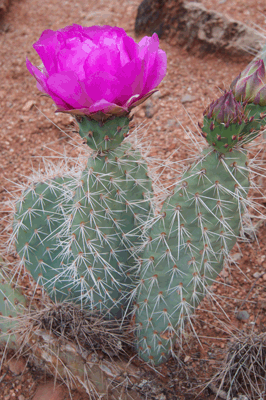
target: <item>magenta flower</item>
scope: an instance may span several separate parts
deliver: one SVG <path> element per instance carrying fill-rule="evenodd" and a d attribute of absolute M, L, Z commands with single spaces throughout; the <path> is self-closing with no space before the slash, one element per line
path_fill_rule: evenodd
<path fill-rule="evenodd" d="M 126 33 L 123 29 L 117 27 L 103 26 L 84 27 L 75 24 L 57 31 L 47 30 L 43 32 L 40 38 L 33 46 L 43 62 L 43 68 L 34 67 L 27 59 L 26 64 L 29 71 L 37 80 L 37 88 L 51 97 L 58 107 L 57 111 L 68 112 L 77 115 L 88 115 L 96 119 L 100 116 L 124 115 L 155 92 L 154 88 L 161 82 L 165 75 L 167 61 L 165 52 L 159 49 L 159 39 L 155 33 L 150 37 L 145 37 L 137 44 Z"/>
<path fill-rule="evenodd" d="M 250 103 L 258 104 L 261 106 L 266 106 L 266 75 L 264 61 L 260 59 L 249 64 L 231 84 L 231 88 L 237 100 Z"/>

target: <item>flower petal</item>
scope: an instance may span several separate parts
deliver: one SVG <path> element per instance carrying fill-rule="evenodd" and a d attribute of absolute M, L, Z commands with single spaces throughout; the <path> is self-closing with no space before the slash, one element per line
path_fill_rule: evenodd
<path fill-rule="evenodd" d="M 89 76 L 97 71 L 101 71 L 101 72 L 115 76 L 118 74 L 121 68 L 120 55 L 116 47 L 106 48 L 98 48 L 94 49 L 86 59 L 84 63 L 83 69 L 86 76 Z M 104 85 L 104 80 L 103 83 Z"/>
<path fill-rule="evenodd" d="M 47 80 L 47 84 L 49 91 L 57 96 L 61 99 L 72 108 L 80 108 L 84 107 L 89 108 L 93 102 L 86 93 L 83 88 L 83 83 L 79 82 L 74 72 L 70 71 L 64 72 L 54 74 Z"/>
<path fill-rule="evenodd" d="M 166 74 L 167 66 L 167 57 L 164 51 L 160 50 L 157 51 L 159 52 L 153 54 L 148 57 L 146 62 L 147 64 L 145 71 L 144 85 L 142 93 L 142 95 L 144 95 L 154 88 L 162 81 Z"/>
<path fill-rule="evenodd" d="M 57 37 L 57 32 L 55 32 L 51 30 L 45 30 L 42 34 L 40 38 L 33 46 L 36 51 L 40 57 L 49 75 L 50 74 L 55 73 L 58 71 L 56 58 L 56 54 L 59 49 L 59 43 Z"/>
<path fill-rule="evenodd" d="M 106 71 L 96 71 L 92 74 L 90 67 L 85 63 L 84 68 L 86 78 L 84 81 L 84 87 L 89 97 L 94 102 L 98 101 L 103 99 L 107 101 L 112 102 L 116 99 L 120 92 L 120 83 L 117 78 Z"/>

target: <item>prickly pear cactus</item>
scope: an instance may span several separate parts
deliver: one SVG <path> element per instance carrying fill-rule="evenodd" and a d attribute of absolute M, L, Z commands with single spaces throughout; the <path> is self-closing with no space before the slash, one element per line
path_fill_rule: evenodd
<path fill-rule="evenodd" d="M 73 264 L 73 256 L 71 252 L 66 250 L 65 242 L 68 236 L 67 215 L 72 199 L 72 191 L 74 184 L 74 179 L 70 177 L 61 177 L 34 184 L 28 188 L 22 195 L 16 205 L 17 210 L 14 219 L 13 228 L 15 236 L 17 253 L 20 257 L 22 265 L 31 272 L 31 274 L 38 284 L 45 288 L 53 301 L 62 301 L 70 298 L 74 301 L 80 301 L 80 286 L 77 276 L 74 272 L 74 268 L 70 270 L 69 266 Z"/>
<path fill-rule="evenodd" d="M 96 308 L 111 317 L 124 317 L 128 312 L 134 299 L 137 327 L 136 344 L 139 355 L 145 360 L 157 365 L 166 360 L 172 350 L 176 335 L 207 292 L 208 288 L 216 277 L 241 231 L 241 220 L 249 187 L 249 169 L 244 145 L 254 139 L 265 122 L 266 90 L 264 61 L 260 60 L 245 71 L 232 83 L 231 90 L 209 106 L 205 113 L 202 134 L 209 145 L 176 185 L 174 193 L 167 199 L 158 216 L 151 202 L 152 196 L 152 183 L 148 175 L 147 166 L 138 149 L 122 141 L 128 135 L 131 109 L 148 98 L 166 73 L 166 54 L 159 48 L 158 37 L 144 38 L 137 46 L 120 28 L 100 27 L 86 28 L 74 25 L 58 32 L 45 32 L 34 46 L 44 58 L 44 69 L 40 70 L 27 61 L 28 69 L 37 80 L 39 88 L 53 98 L 60 111 L 75 115 L 83 140 L 93 151 L 85 168 L 78 177 L 64 175 L 37 183 L 25 191 L 18 203 L 14 224 L 14 234 L 21 265 L 30 270 L 37 283 L 43 285 L 53 300 L 65 300 L 78 301 L 83 307 Z M 83 56 L 73 60 L 72 46 Z M 57 64 L 61 56 L 69 62 Z M 104 67 L 108 68 L 102 75 L 98 73 Z M 91 56 L 95 50 L 97 57 Z M 103 51 L 100 57 L 98 51 Z"/>
<path fill-rule="evenodd" d="M 160 213 L 152 223 L 147 224 L 144 239 L 144 252 L 140 254 L 139 280 L 136 290 L 137 295 L 135 307 L 136 321 L 136 345 L 139 355 L 146 361 L 156 365 L 165 361 L 172 352 L 176 337 L 198 305 L 223 267 L 224 262 L 239 236 L 242 229 L 242 217 L 247 207 L 246 199 L 249 188 L 249 172 L 247 155 L 242 145 L 258 136 L 258 129 L 266 123 L 264 114 L 260 114 L 257 118 L 251 117 L 242 103 L 236 101 L 231 91 L 226 93 L 219 99 L 211 104 L 205 116 L 202 134 L 210 145 L 200 156 L 199 160 L 192 165 L 177 184 L 173 194 L 165 202 Z M 254 111 L 258 116 L 258 106 L 254 106 Z"/>
<path fill-rule="evenodd" d="M 142 258 L 138 296 L 136 302 L 137 347 L 140 355 L 145 361 L 149 361 L 157 365 L 163 362 L 168 358 L 179 328 L 183 328 L 189 317 L 207 293 L 207 287 L 211 285 L 223 267 L 224 259 L 235 244 L 241 225 L 241 217 L 244 210 L 241 200 L 247 196 L 249 185 L 246 152 L 234 151 L 226 155 L 220 154 L 209 148 L 201 156 L 198 162 L 194 163 L 176 187 L 174 194 L 166 200 L 159 216 L 146 236 L 147 245 Z"/>
<path fill-rule="evenodd" d="M 86 119 L 79 120 L 80 133 L 84 140 L 97 150 L 89 157 L 86 169 L 80 173 L 80 177 L 63 176 L 34 184 L 25 191 L 17 203 L 17 209 L 13 225 L 17 252 L 24 267 L 29 270 L 37 283 L 46 289 L 50 297 L 55 301 L 71 300 L 92 309 L 95 307 L 111 316 L 121 316 L 130 305 L 127 301 L 128 294 L 135 286 L 136 270 L 131 252 L 140 234 L 140 226 L 150 215 L 151 180 L 148 176 L 147 166 L 139 151 L 128 143 L 120 144 L 127 134 L 129 119 L 121 117 L 102 122 Z M 104 133 L 103 137 L 97 133 L 102 129 Z"/>
<path fill-rule="evenodd" d="M 7 345 L 11 348 L 17 348 L 16 340 L 16 328 L 18 324 L 18 317 L 25 311 L 27 303 L 25 298 L 22 294 L 19 288 L 14 285 L 15 284 L 11 282 L 11 278 L 7 274 L 0 270 L 0 343 Z M 4 262 L 0 257 L 0 267 L 3 267 Z"/>
<path fill-rule="evenodd" d="M 88 160 L 87 167 L 82 173 L 76 189 L 73 201 L 73 217 L 71 229 L 72 237 L 72 249 L 79 274 L 82 279 L 83 302 L 92 308 L 96 307 L 102 311 L 121 317 L 124 309 L 130 306 L 127 302 L 128 295 L 135 285 L 136 275 L 136 270 L 131 252 L 141 232 L 140 227 L 149 217 L 150 213 L 151 181 L 148 175 L 147 166 L 139 151 L 133 148 L 129 143 L 123 144 L 114 149 L 116 143 L 122 141 L 126 131 L 120 136 L 124 129 L 124 118 L 111 119 L 112 127 L 115 123 L 120 125 L 112 132 L 109 120 L 106 125 L 110 130 L 105 129 L 105 124 L 101 123 L 105 136 L 108 131 L 108 139 L 103 146 L 100 134 L 95 136 L 95 121 L 86 121 L 87 136 L 84 135 L 84 121 L 82 125 L 82 134 L 90 141 L 95 137 L 95 147 L 100 146 L 99 151 L 94 153 Z"/>

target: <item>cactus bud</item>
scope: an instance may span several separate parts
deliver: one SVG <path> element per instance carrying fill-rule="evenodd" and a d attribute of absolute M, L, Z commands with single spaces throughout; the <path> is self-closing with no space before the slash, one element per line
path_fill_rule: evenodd
<path fill-rule="evenodd" d="M 207 111 L 207 118 L 212 119 L 219 123 L 222 123 L 228 126 L 231 122 L 235 123 L 238 122 L 242 123 L 244 111 L 243 107 L 235 98 L 231 90 L 226 92 L 217 100 L 211 103 Z"/>
<path fill-rule="evenodd" d="M 212 102 L 206 110 L 204 114 L 204 124 L 202 128 L 203 134 L 209 144 L 210 144 L 222 153 L 229 151 L 238 141 L 239 137 L 242 137 L 242 132 L 244 128 L 246 119 L 245 110 L 242 104 L 236 100 L 231 90 L 225 93 L 218 99 Z"/>
<path fill-rule="evenodd" d="M 236 100 L 254 104 L 262 106 L 266 106 L 266 74 L 264 62 L 261 58 L 260 60 L 254 61 L 247 66 L 231 84 L 231 88 L 236 99 Z"/>

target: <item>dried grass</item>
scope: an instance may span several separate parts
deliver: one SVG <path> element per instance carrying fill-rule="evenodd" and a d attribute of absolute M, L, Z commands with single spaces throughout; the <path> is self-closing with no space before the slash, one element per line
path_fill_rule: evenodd
<path fill-rule="evenodd" d="M 56 304 L 47 304 L 42 310 L 33 310 L 25 317 L 25 324 L 20 324 L 21 337 L 26 336 L 29 331 L 38 329 L 47 331 L 52 335 L 76 343 L 79 347 L 96 352 L 100 350 L 110 357 L 125 353 L 124 344 L 130 345 L 131 341 L 129 336 L 131 329 L 128 321 L 125 320 L 121 328 L 121 321 L 114 319 L 105 319 L 103 314 L 96 310 L 91 311 L 80 309 L 77 305 L 65 302 Z"/>
<path fill-rule="evenodd" d="M 227 400 L 231 400 L 237 395 L 245 395 L 248 399 L 257 400 L 262 400 L 266 398 L 266 332 L 258 334 L 253 331 L 246 333 L 248 332 L 239 331 L 237 335 L 233 336 L 229 344 L 224 361 L 217 374 L 209 381 L 205 387 L 208 386 L 212 391 L 216 392 L 216 398 L 220 397 Z"/>

